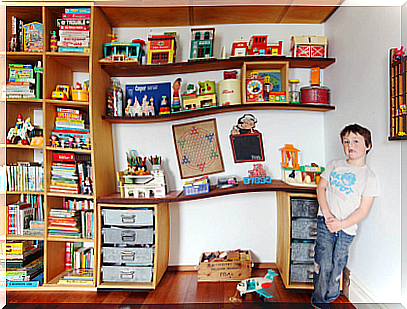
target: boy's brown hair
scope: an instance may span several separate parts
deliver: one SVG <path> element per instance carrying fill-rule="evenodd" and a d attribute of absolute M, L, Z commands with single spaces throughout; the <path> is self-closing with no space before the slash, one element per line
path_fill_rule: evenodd
<path fill-rule="evenodd" d="M 371 136 L 371 132 L 367 129 L 357 124 L 347 125 L 341 132 L 340 135 L 342 142 L 343 140 L 343 138 L 350 133 L 358 134 L 364 137 L 366 147 L 370 147 L 371 148 L 366 151 L 366 154 L 371 150 L 372 146 Z"/>

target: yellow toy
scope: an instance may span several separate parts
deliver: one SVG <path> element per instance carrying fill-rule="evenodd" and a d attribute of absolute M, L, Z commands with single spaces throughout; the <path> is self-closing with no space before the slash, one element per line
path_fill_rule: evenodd
<path fill-rule="evenodd" d="M 67 101 L 70 100 L 71 96 L 71 90 L 69 86 L 65 85 L 57 85 L 55 91 L 52 92 L 52 99 L 59 100 Z"/>

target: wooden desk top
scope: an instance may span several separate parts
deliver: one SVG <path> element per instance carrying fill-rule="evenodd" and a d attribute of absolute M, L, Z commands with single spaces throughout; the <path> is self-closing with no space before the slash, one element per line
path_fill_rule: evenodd
<path fill-rule="evenodd" d="M 97 203 L 114 204 L 147 204 L 170 203 L 202 199 L 233 194 L 270 191 L 283 191 L 293 193 L 316 194 L 316 189 L 311 187 L 292 186 L 285 183 L 281 180 L 272 180 L 271 184 L 246 185 L 241 182 L 239 182 L 238 186 L 222 189 L 216 189 L 216 185 L 210 187 L 209 193 L 199 194 L 200 195 L 185 196 L 182 190 L 178 190 L 169 192 L 166 197 L 162 198 L 121 198 L 119 193 L 114 193 L 97 198 Z"/>

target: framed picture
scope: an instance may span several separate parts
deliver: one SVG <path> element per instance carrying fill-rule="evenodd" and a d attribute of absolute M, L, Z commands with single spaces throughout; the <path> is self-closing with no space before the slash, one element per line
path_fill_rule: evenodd
<path fill-rule="evenodd" d="M 174 142 L 180 173 L 181 179 L 183 179 L 224 172 L 224 166 L 217 131 L 216 119 L 210 119 L 208 120 L 198 121 L 184 124 L 174 125 L 172 126 Z"/>

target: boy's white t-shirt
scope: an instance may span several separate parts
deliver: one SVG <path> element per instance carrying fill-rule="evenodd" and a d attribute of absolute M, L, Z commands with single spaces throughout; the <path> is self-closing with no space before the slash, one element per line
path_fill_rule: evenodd
<path fill-rule="evenodd" d="M 330 161 L 321 176 L 328 181 L 328 186 L 326 192 L 327 203 L 331 212 L 337 219 L 341 220 L 345 219 L 351 214 L 360 206 L 361 198 L 362 196 L 371 197 L 377 196 L 377 187 L 375 174 L 370 169 L 367 165 L 360 167 L 349 164 L 343 159 L 339 159 Z M 356 235 L 357 228 L 357 224 L 356 224 L 342 230 L 349 235 Z M 318 215 L 323 215 L 323 214 L 320 208 Z"/>

